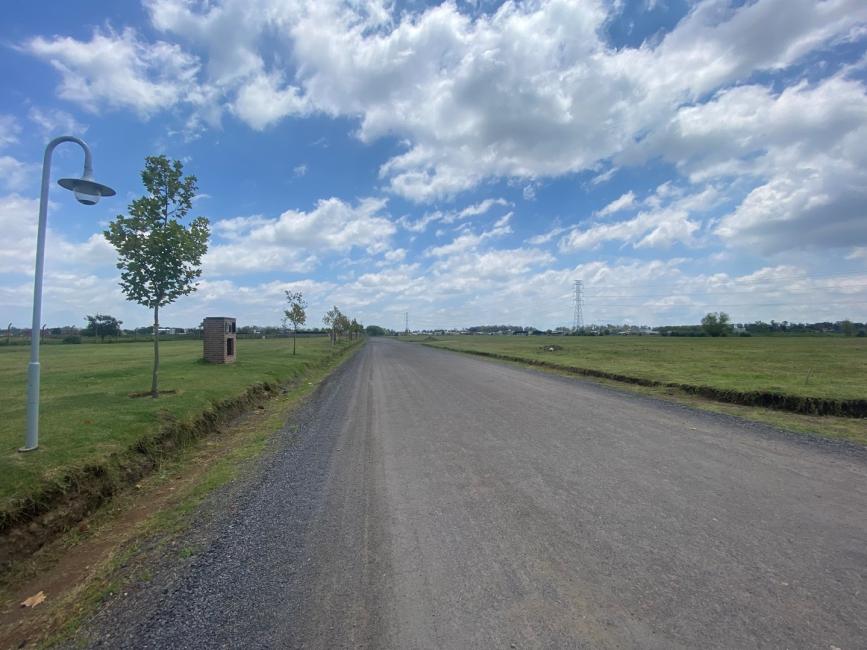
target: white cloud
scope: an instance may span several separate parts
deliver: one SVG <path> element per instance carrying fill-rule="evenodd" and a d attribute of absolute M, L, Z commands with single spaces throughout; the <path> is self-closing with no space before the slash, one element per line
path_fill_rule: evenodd
<path fill-rule="evenodd" d="M 434 212 L 426 213 L 419 218 L 414 220 L 407 215 L 403 215 L 398 219 L 398 223 L 405 229 L 411 232 L 418 233 L 424 232 L 429 224 L 443 219 L 444 215 L 441 211 L 436 211 Z"/>
<path fill-rule="evenodd" d="M 74 135 L 81 136 L 87 131 L 87 127 L 67 112 L 56 108 L 44 109 L 32 106 L 28 112 L 28 119 L 40 129 L 45 137 L 54 137 L 62 135 Z"/>
<path fill-rule="evenodd" d="M 405 249 L 400 248 L 387 251 L 384 255 L 384 260 L 391 263 L 403 261 L 405 259 L 407 252 Z"/>
<path fill-rule="evenodd" d="M 16 117 L 12 115 L 0 114 L 0 150 L 17 142 L 20 131 L 20 125 Z"/>
<path fill-rule="evenodd" d="M 37 226 L 39 203 L 38 199 L 25 197 L 17 194 L 0 195 L 0 231 L 4 232 L 0 244 L 0 273 L 7 275 L 19 275 L 32 276 L 34 270 Z M 72 241 L 52 228 L 49 220 L 46 240 L 46 273 L 97 272 L 115 274 L 115 251 L 99 232 L 82 242 Z M 49 204 L 50 217 L 57 218 L 55 205 Z"/>
<path fill-rule="evenodd" d="M 771 180 L 751 191 L 741 204 L 721 221 L 716 230 L 718 235 L 738 246 L 751 246 L 765 253 L 773 253 L 796 248 L 818 247 L 829 248 L 867 244 L 867 174 L 863 165 L 867 163 L 867 156 L 857 163 L 819 157 L 800 167 L 776 174 Z"/>
<path fill-rule="evenodd" d="M 504 3 L 491 13 L 463 13 L 457 4 L 445 3 L 420 12 L 400 11 L 388 2 L 236 0 L 199 4 L 178 0 L 146 0 L 153 27 L 204 54 L 203 62 L 179 45 L 163 41 L 145 42 L 132 30 L 95 32 L 90 42 L 64 37 L 31 39 L 23 48 L 50 62 L 62 75 L 60 95 L 92 109 L 102 105 L 128 107 L 146 116 L 185 101 L 194 113 L 188 128 L 217 123 L 224 106 L 255 129 L 265 129 L 286 117 L 318 112 L 359 119 L 358 137 L 366 143 L 387 135 L 402 139 L 407 149 L 384 163 L 379 172 L 390 190 L 418 202 L 448 197 L 489 179 L 503 177 L 525 181 L 612 166 L 591 182 L 607 180 L 619 167 L 646 156 L 675 154 L 658 128 L 676 115 L 686 127 L 689 105 L 760 70 L 784 70 L 809 53 L 833 43 L 865 37 L 867 6 L 859 0 L 760 0 L 737 7 L 726 0 L 708 0 L 694 4 L 686 17 L 662 39 L 633 48 L 614 49 L 604 40 L 604 26 L 616 9 L 604 1 L 551 0 L 535 3 Z M 739 160 L 731 142 L 721 142 L 717 163 L 737 171 Z M 776 127 L 768 115 L 758 119 L 768 130 Z"/>
<path fill-rule="evenodd" d="M 500 198 L 488 198 L 477 204 L 471 205 L 463 209 L 454 216 L 454 219 L 444 219 L 445 222 L 449 222 L 456 219 L 463 219 L 474 216 L 478 216 L 486 213 L 495 206 L 509 206 L 510 204 L 507 200 Z"/>
<path fill-rule="evenodd" d="M 562 227 L 558 226 L 544 233 L 530 237 L 526 242 L 532 245 L 541 245 L 550 242 L 558 236 L 572 229 L 569 227 Z"/>
<path fill-rule="evenodd" d="M 641 212 L 633 218 L 611 224 L 597 224 L 584 229 L 576 228 L 560 240 L 559 247 L 562 252 L 569 252 L 584 249 L 593 249 L 606 242 L 613 241 L 631 245 L 635 248 L 667 248 L 676 243 L 692 246 L 696 244 L 694 235 L 700 227 L 699 223 L 689 218 L 689 213 L 683 210 L 661 209 L 653 211 Z"/>
<path fill-rule="evenodd" d="M 452 210 L 446 211 L 438 210 L 424 213 L 420 218 L 414 220 L 406 215 L 400 217 L 397 222 L 405 229 L 411 232 L 418 233 L 425 232 L 430 224 L 439 222 L 445 224 L 450 224 L 488 213 L 494 206 L 511 206 L 510 202 L 502 198 L 488 198 L 478 203 L 470 205 L 460 210 Z"/>
<path fill-rule="evenodd" d="M 867 136 L 867 93 L 860 83 L 836 75 L 813 85 L 801 83 L 775 95 L 766 88 L 752 85 L 733 88 L 723 92 L 706 104 L 681 109 L 666 128 L 650 139 L 646 147 L 663 152 L 697 183 L 711 179 L 749 178 L 752 189 L 736 209 L 722 219 L 715 231 L 733 246 L 748 246 L 769 253 L 793 248 L 850 246 L 867 243 L 867 230 L 863 226 L 867 210 L 867 154 L 862 144 Z"/>
<path fill-rule="evenodd" d="M 354 248 L 363 249 L 372 255 L 389 250 L 391 237 L 396 231 L 396 227 L 385 213 L 386 201 L 382 199 L 363 199 L 354 206 L 336 198 L 322 200 L 309 212 L 290 210 L 273 219 L 260 216 L 226 219 L 214 222 L 214 232 L 226 242 L 213 245 L 204 262 L 209 272 L 221 275 L 225 274 L 272 270 L 308 272 L 315 268 L 320 258 L 329 253 L 347 253 Z"/>
<path fill-rule="evenodd" d="M 12 194 L 0 197 L 0 229 L 4 233 L 0 241 L 0 270 L 3 274 L 14 273 L 32 273 L 36 238 L 36 227 L 39 204 L 38 199 L 26 198 L 16 194 Z"/>
<path fill-rule="evenodd" d="M 302 177 L 306 175 L 308 171 L 308 167 L 307 164 L 301 164 L 293 167 L 293 172 L 296 177 Z"/>
<path fill-rule="evenodd" d="M 594 168 L 598 162 L 629 148 L 636 135 L 647 132 L 680 105 L 756 70 L 784 68 L 809 50 L 847 33 L 867 17 L 867 8 L 855 1 L 816 4 L 810 0 L 764 0 L 737 10 L 719 2 L 701 3 L 657 46 L 612 51 L 600 38 L 606 14 L 601 3 L 574 3 L 561 0 L 530 5 L 504 4 L 496 12 L 471 20 L 452 5 L 441 5 L 416 16 L 408 16 L 386 33 L 347 28 L 347 20 L 302 18 L 294 29 L 296 58 L 302 62 L 302 83 L 311 102 L 334 114 L 361 114 L 360 138 L 368 141 L 389 133 L 407 138 L 411 147 L 385 164 L 381 171 L 393 190 L 417 201 L 453 194 L 493 176 L 532 178 Z M 765 30 L 767 17 L 784 11 L 792 16 L 783 29 Z"/>
<path fill-rule="evenodd" d="M 280 76 L 275 74 L 260 74 L 242 86 L 232 107 L 233 112 L 240 118 L 256 130 L 262 130 L 289 115 L 303 115 L 308 109 L 306 100 L 300 93 L 297 87 L 285 84 Z"/>
<path fill-rule="evenodd" d="M 613 178 L 619 170 L 619 167 L 612 167 L 606 171 L 595 176 L 590 181 L 591 185 L 598 185 L 603 184 L 607 182 Z"/>
<path fill-rule="evenodd" d="M 596 215 L 604 217 L 631 208 L 635 203 L 635 192 L 629 191 L 596 212 Z"/>
<path fill-rule="evenodd" d="M 35 184 L 39 177 L 39 167 L 36 165 L 24 163 L 10 156 L 0 156 L 0 186 L 9 191 L 21 191 L 30 183 Z"/>
<path fill-rule="evenodd" d="M 195 86 L 199 63 L 195 57 L 183 51 L 180 46 L 162 41 L 150 43 L 140 40 L 135 30 L 128 28 L 119 33 L 109 30 L 95 32 L 89 41 L 80 41 L 68 36 L 58 36 L 51 38 L 37 37 L 25 42 L 23 49 L 50 63 L 62 76 L 58 92 L 61 98 L 77 103 L 91 111 L 96 111 L 103 105 L 115 108 L 127 108 L 145 117 L 184 101 L 190 92 L 190 87 Z"/>
<path fill-rule="evenodd" d="M 465 231 L 448 244 L 431 248 L 427 252 L 427 256 L 440 257 L 447 257 L 463 251 L 474 249 L 481 243 L 488 239 L 504 236 L 511 233 L 512 229 L 509 223 L 512 217 L 512 213 L 508 213 L 496 222 L 492 228 L 479 234 L 475 234 L 469 231 Z"/>

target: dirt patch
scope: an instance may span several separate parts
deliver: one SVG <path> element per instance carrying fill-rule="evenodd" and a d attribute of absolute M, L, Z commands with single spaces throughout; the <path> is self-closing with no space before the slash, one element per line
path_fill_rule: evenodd
<path fill-rule="evenodd" d="M 132 398 L 152 397 L 152 391 L 142 391 L 140 392 L 132 392 L 127 395 Z M 174 389 L 170 389 L 168 390 L 159 390 L 157 394 L 161 396 L 166 395 L 174 395 L 178 393 L 178 390 Z"/>
<path fill-rule="evenodd" d="M 155 476 L 136 485 L 137 489 L 128 491 L 114 507 L 104 510 L 83 522 L 75 530 L 47 545 L 29 563 L 33 566 L 19 567 L 19 573 L 31 575 L 15 581 L 15 587 L 6 590 L 0 610 L 0 647 L 7 648 L 38 646 L 40 642 L 63 626 L 70 615 L 74 617 L 87 609 L 89 603 L 100 596 L 99 590 L 93 591 L 92 585 L 97 582 L 105 592 L 116 591 L 114 576 L 106 574 L 106 567 L 113 563 L 125 566 L 125 574 L 146 580 L 147 566 L 125 559 L 143 533 L 147 534 L 147 525 L 153 515 L 181 501 L 202 476 L 227 450 L 221 435 L 217 440 L 198 447 L 192 458 L 163 478 Z M 226 440 L 230 440 L 236 427 L 254 424 L 263 418 L 259 410 L 239 417 L 226 428 Z M 40 591 L 44 592 L 47 600 L 37 608 L 26 610 L 17 605 L 24 597 Z"/>
<path fill-rule="evenodd" d="M 162 458 L 200 438 L 215 432 L 224 424 L 272 396 L 278 387 L 274 384 L 262 383 L 250 387 L 241 396 L 214 403 L 210 409 L 189 422 L 176 421 L 166 424 L 157 434 L 141 439 L 125 452 L 111 455 L 103 462 L 72 469 L 61 479 L 47 486 L 39 493 L 19 501 L 10 509 L 0 513 L 0 575 L 8 570 L 15 561 L 25 558 L 48 541 L 77 523 L 123 488 L 136 482 L 154 470 Z"/>

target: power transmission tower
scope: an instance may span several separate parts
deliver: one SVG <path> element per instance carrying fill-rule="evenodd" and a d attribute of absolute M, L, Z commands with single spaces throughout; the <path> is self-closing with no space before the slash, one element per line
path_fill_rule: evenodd
<path fill-rule="evenodd" d="M 408 317 L 408 312 L 405 312 L 405 333 L 409 334 Z"/>
<path fill-rule="evenodd" d="M 574 283 L 574 306 L 573 331 L 576 332 L 584 328 L 583 311 L 583 281 L 577 279 Z"/>

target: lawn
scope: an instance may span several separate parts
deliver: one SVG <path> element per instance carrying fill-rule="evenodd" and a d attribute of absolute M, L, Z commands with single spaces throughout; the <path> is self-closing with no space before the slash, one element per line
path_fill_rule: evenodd
<path fill-rule="evenodd" d="M 131 393 L 149 390 L 153 350 L 150 344 L 102 344 L 45 346 L 42 350 L 40 429 L 40 449 L 23 455 L 16 450 L 23 444 L 26 423 L 26 372 L 30 349 L 25 346 L 0 346 L 0 454 L 0 509 L 6 509 L 12 498 L 28 494 L 46 479 L 58 477 L 71 465 L 98 461 L 112 452 L 124 450 L 143 437 L 158 430 L 162 421 L 170 417 L 181 419 L 192 418 L 208 408 L 211 402 L 238 396 L 253 383 L 285 381 L 326 360 L 332 351 L 327 337 L 298 339 L 298 355 L 293 357 L 291 339 L 238 341 L 238 360 L 235 364 L 213 365 L 202 362 L 202 341 L 172 341 L 161 344 L 160 389 L 178 391 L 155 400 L 148 397 L 129 397 Z"/>
<path fill-rule="evenodd" d="M 748 337 L 701 338 L 612 336 L 602 337 L 530 337 L 462 336 L 426 342 L 431 345 L 466 351 L 478 351 L 544 361 L 561 365 L 622 374 L 638 378 L 740 391 L 769 391 L 801 396 L 840 399 L 867 399 L 867 338 L 819 337 Z M 552 351 L 544 349 L 551 346 L 563 348 Z"/>

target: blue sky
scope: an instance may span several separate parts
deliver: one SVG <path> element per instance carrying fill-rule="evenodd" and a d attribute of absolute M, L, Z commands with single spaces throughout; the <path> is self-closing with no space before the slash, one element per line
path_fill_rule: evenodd
<path fill-rule="evenodd" d="M 862 0 L 585 0 L 515 3 L 262 0 L 147 0 L 136 2 L 16 3 L 0 26 L 0 228 L 0 319 L 29 326 L 39 171 L 44 144 L 55 134 L 80 135 L 93 147 L 96 177 L 118 189 L 118 196 L 86 209 L 57 187 L 51 193 L 44 312 L 48 325 L 82 324 L 85 313 L 112 313 L 133 326 L 149 322 L 147 309 L 125 301 L 117 285 L 114 253 L 100 233 L 142 191 L 139 176 L 145 155 L 162 153 L 182 161 L 200 180 L 195 210 L 212 221 L 212 239 L 199 290 L 163 311 L 164 324 L 189 327 L 210 314 L 236 315 L 241 323 L 278 324 L 284 288 L 305 292 L 313 326 L 332 304 L 364 322 L 401 328 L 406 310 L 413 328 L 505 323 L 553 327 L 572 324 L 572 281 L 584 280 L 587 323 L 696 323 L 706 311 L 725 310 L 736 320 L 867 320 L 867 7 Z M 52 179 L 80 173 L 81 152 L 65 144 L 56 153 Z"/>

